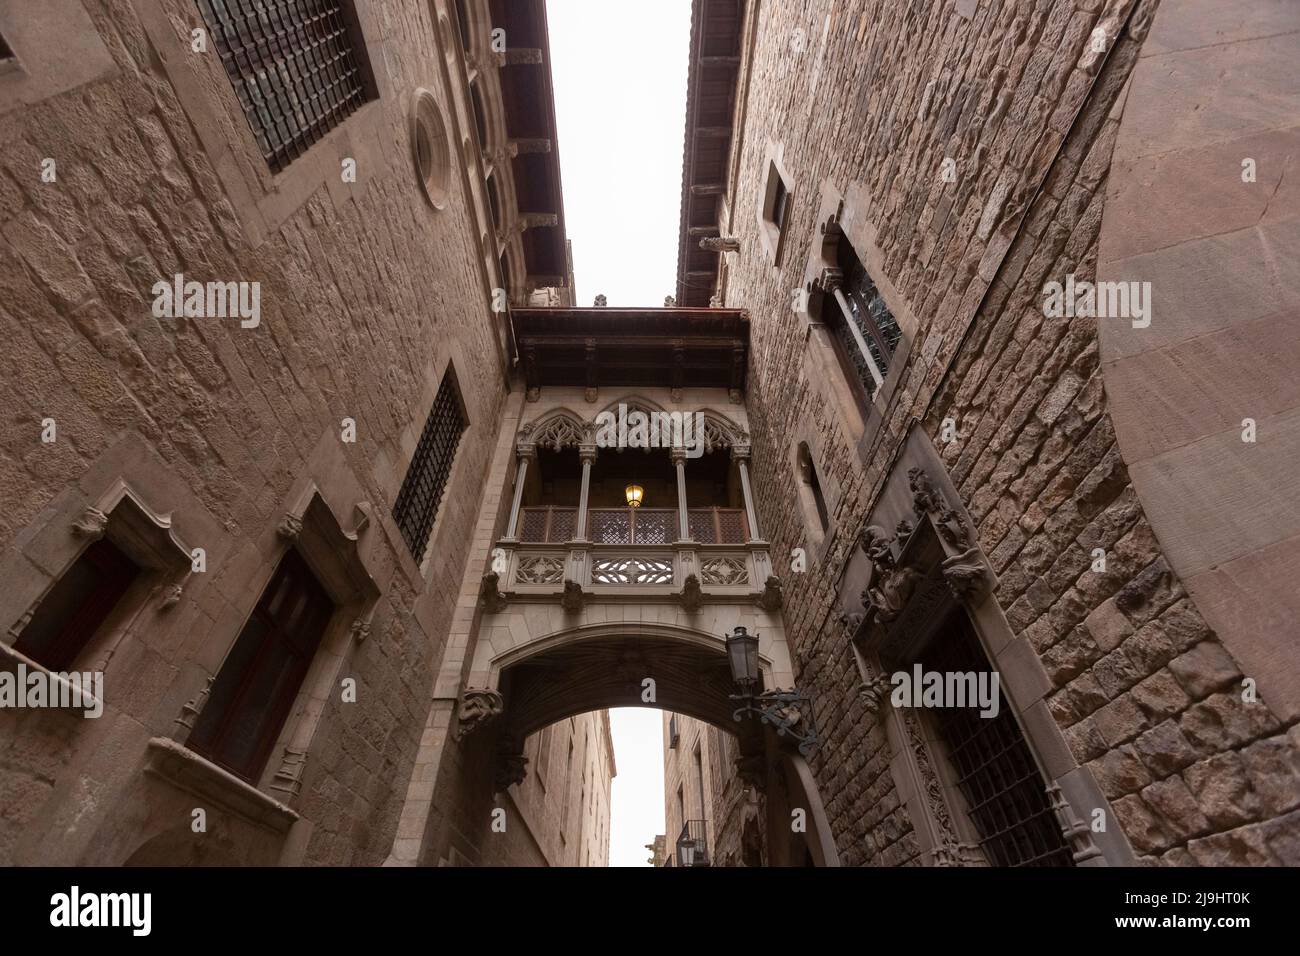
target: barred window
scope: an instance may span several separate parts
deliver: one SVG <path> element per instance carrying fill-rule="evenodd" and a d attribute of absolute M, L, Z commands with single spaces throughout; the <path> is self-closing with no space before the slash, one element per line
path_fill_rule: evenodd
<path fill-rule="evenodd" d="M 828 324 L 833 332 L 842 364 L 856 388 L 861 390 L 860 398 L 869 403 L 888 374 L 894 354 L 902 337 L 902 331 L 871 277 L 857 257 L 847 239 L 841 238 L 838 244 L 837 263 L 843 276 L 843 289 L 833 296 L 835 306 L 826 306 Z"/>
<path fill-rule="evenodd" d="M 461 435 L 467 425 L 454 373 L 450 369 L 444 377 L 394 506 L 393 516 L 412 555 L 417 562 L 421 561 L 445 490 Z"/>
<path fill-rule="evenodd" d="M 282 170 L 373 96 L 373 85 L 348 0 L 196 0 L 265 160 L 274 172 Z"/>
<path fill-rule="evenodd" d="M 980 706 L 936 708 L 933 714 L 959 789 L 968 806 L 968 815 L 980 837 L 980 844 L 989 863 L 996 866 L 1073 866 L 1073 856 L 1063 837 L 1047 795 L 1046 785 L 1015 717 L 999 689 L 997 717 L 981 717 Z M 957 613 L 921 656 L 925 670 L 943 673 L 987 673 L 992 669 L 966 614 Z"/>

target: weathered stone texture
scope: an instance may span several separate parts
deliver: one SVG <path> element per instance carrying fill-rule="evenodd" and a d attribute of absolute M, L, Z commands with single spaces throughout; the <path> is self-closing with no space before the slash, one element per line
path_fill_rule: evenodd
<path fill-rule="evenodd" d="M 774 555 L 808 549 L 808 573 L 783 571 L 788 631 L 800 662 L 799 681 L 815 698 L 826 743 L 814 763 L 844 863 L 907 863 L 907 818 L 896 814 L 886 748 L 855 703 L 859 675 L 843 628 L 832 617 L 835 582 L 908 424 L 918 419 L 939 449 L 999 577 L 996 595 L 1013 629 L 1029 639 L 1052 680 L 1049 707 L 1079 762 L 1091 767 L 1138 855 L 1176 855 L 1179 862 L 1281 862 L 1295 847 L 1289 801 L 1275 799 L 1294 784 L 1294 752 L 1266 701 L 1242 702 L 1240 668 L 1206 626 L 1163 558 L 1130 483 L 1105 407 L 1094 319 L 1050 319 L 1040 309 L 1045 280 L 1093 279 L 1109 161 L 1119 120 L 1112 110 L 1135 61 L 1154 2 L 980 4 L 968 20 L 955 15 L 950 4 L 763 5 L 729 225 L 744 251 L 728 262 L 726 305 L 750 309 L 753 323 L 750 399 L 759 510 Z M 817 197 L 824 184 L 845 196 L 876 249 L 857 252 L 877 280 L 889 283 L 919 325 L 880 428 L 869 422 L 858 450 L 829 391 L 810 370 L 807 320 L 788 306 L 816 232 Z M 754 205 L 765 184 L 764 137 L 782 144 L 795 195 L 778 270 L 762 260 Z M 798 506 L 792 447 L 809 439 L 832 514 L 827 541 L 818 545 Z M 1119 37 L 1106 57 L 1088 53 L 1088 39 L 1099 22 Z M 954 157 L 958 180 L 942 183 L 940 163 Z M 810 37 L 806 53 L 790 47 L 796 28 Z M 944 419 L 956 424 L 957 440 L 942 442 Z M 1105 569 L 1093 570 L 1096 548 L 1105 552 Z"/>
<path fill-rule="evenodd" d="M 222 542 L 208 541 L 210 564 L 152 640 L 165 659 L 135 691 L 124 666 L 108 670 L 109 702 L 134 720 L 138 739 L 167 732 L 180 704 L 203 684 L 186 661 L 201 658 L 206 672 L 216 667 L 271 571 L 266 546 L 293 481 L 310 472 L 317 448 L 338 438 L 342 418 L 355 419 L 358 439 L 339 453 L 374 512 L 364 545 L 385 573 L 369 639 L 353 653 L 344 675 L 357 678 L 357 705 L 327 704 L 297 809 L 313 823 L 305 863 L 377 864 L 388 855 L 428 704 L 430 687 L 452 617 L 504 393 L 494 328 L 481 285 L 474 224 L 457 189 L 446 211 L 433 212 L 418 189 L 405 111 L 411 88 L 439 86 L 427 8 L 397 0 L 368 5 L 386 33 L 373 62 L 396 94 L 380 102 L 387 139 L 369 145 L 374 163 L 343 196 L 321 187 L 258 244 L 249 240 L 194 130 L 203 120 L 184 111 L 130 2 L 97 0 L 86 5 L 117 66 L 116 76 L 0 116 L 0 323 L 6 358 L 0 401 L 6 410 L 0 430 L 0 541 L 11 544 L 64 488 L 74 484 L 126 435 L 140 435 L 157 473 L 192 492 L 196 510 L 172 516 L 181 535 L 220 528 Z M 84 736 L 63 733 L 64 716 L 0 714 L 0 861 L 31 859 L 18 844 L 26 817 L 53 818 L 67 781 L 94 760 Z M 388 515 L 448 355 L 454 361 L 469 420 L 433 543 L 426 588 Z M 260 281 L 261 327 L 241 330 L 237 319 L 156 319 L 151 313 L 153 283 L 179 272 L 198 281 Z M 80 826 L 111 828 L 101 811 L 116 798 L 105 792 Z M 39 424 L 46 416 L 58 422 L 58 442 L 42 445 Z M 57 183 L 40 181 L 43 157 L 57 160 Z M 120 775 L 112 782 L 119 796 L 132 781 Z M 206 93 L 234 101 L 229 85 Z"/>

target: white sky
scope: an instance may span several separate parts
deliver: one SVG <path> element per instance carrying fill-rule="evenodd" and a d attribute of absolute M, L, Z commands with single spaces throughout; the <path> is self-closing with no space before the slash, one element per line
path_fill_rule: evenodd
<path fill-rule="evenodd" d="M 606 294 L 609 306 L 662 306 L 665 295 L 675 295 L 691 0 L 546 0 L 567 233 L 573 247 L 576 306 L 591 306 L 596 294 Z"/>
<path fill-rule="evenodd" d="M 609 306 L 661 306 L 665 296 L 675 294 L 691 0 L 547 0 L 547 7 L 567 234 L 573 245 L 576 306 L 591 306 L 596 294 L 606 294 Z M 612 866 L 644 866 L 650 854 L 645 848 L 664 827 L 662 716 L 658 709 L 629 708 L 610 711 L 618 774 L 613 782 L 610 862 Z"/>

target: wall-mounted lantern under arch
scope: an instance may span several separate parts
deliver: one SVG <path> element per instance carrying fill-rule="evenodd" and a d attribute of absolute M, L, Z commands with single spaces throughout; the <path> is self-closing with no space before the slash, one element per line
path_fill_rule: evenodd
<path fill-rule="evenodd" d="M 759 718 L 760 722 L 774 725 L 778 737 L 790 737 L 797 745 L 800 754 L 806 758 L 821 744 L 815 723 L 811 698 L 796 689 L 789 691 L 778 690 L 757 692 L 760 685 L 759 642 L 758 635 L 749 633 L 744 625 L 737 625 L 730 635 L 725 636 L 727 657 L 733 681 L 739 689 L 739 693 L 730 695 L 730 699 L 738 705 L 732 717 L 738 722 L 746 716 Z"/>

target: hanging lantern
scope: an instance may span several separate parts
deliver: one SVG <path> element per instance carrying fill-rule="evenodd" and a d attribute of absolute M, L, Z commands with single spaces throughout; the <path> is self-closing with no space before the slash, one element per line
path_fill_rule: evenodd
<path fill-rule="evenodd" d="M 644 495 L 644 491 L 642 487 L 636 484 L 629 484 L 625 490 L 626 499 L 629 507 L 636 508 L 640 506 Z"/>

